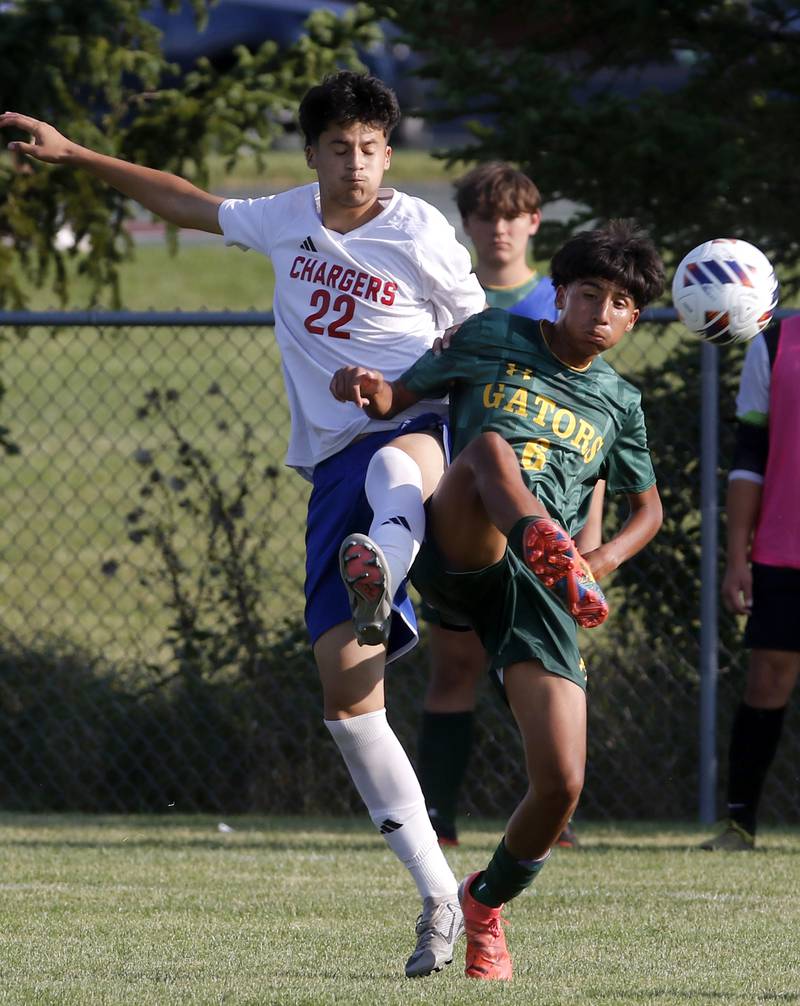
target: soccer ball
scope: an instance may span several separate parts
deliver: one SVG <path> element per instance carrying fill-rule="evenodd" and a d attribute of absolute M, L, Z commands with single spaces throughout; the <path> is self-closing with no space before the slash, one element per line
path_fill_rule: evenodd
<path fill-rule="evenodd" d="M 672 285 L 672 298 L 680 320 L 696 335 L 714 344 L 726 344 L 751 340 L 768 325 L 778 302 L 779 285 L 770 262 L 758 248 L 744 241 L 735 239 L 712 239 L 696 247 L 683 258 L 676 270 Z"/>

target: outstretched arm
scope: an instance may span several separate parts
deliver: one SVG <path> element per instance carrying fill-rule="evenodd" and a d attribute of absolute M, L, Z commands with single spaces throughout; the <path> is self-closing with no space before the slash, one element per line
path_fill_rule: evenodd
<path fill-rule="evenodd" d="M 335 398 L 342 402 L 352 402 L 364 410 L 371 418 L 384 419 L 391 418 L 417 402 L 421 396 L 411 391 L 398 381 L 390 382 L 386 381 L 381 372 L 355 366 L 341 368 L 334 374 L 330 384 L 330 391 Z"/>
<path fill-rule="evenodd" d="M 14 141 L 8 145 L 10 149 L 47 163 L 82 168 L 170 223 L 182 227 L 193 228 L 214 233 L 222 233 L 218 220 L 218 209 L 223 199 L 208 193 L 176 175 L 130 163 L 117 158 L 101 154 L 73 142 L 46 123 L 15 112 L 5 112 L 0 117 L 0 127 L 11 127 L 30 133 L 31 142 Z"/>
<path fill-rule="evenodd" d="M 600 579 L 617 568 L 645 547 L 658 531 L 662 524 L 663 512 L 658 490 L 655 485 L 643 493 L 629 494 L 628 499 L 631 509 L 630 515 L 618 534 L 596 549 L 583 554 L 596 578 Z"/>

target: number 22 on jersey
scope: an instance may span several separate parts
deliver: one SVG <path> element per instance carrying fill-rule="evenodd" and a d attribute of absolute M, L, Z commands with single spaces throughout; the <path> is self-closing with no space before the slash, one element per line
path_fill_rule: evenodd
<path fill-rule="evenodd" d="M 311 294 L 310 305 L 313 310 L 305 319 L 304 324 L 307 331 L 314 335 L 326 335 L 331 338 L 350 339 L 350 333 L 347 329 L 354 316 L 356 304 L 355 299 L 348 294 L 340 293 L 333 298 L 328 290 L 323 288 L 318 288 Z"/>

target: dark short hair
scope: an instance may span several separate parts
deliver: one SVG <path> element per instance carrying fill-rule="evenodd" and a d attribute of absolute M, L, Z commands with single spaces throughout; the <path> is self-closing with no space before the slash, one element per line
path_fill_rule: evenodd
<path fill-rule="evenodd" d="M 598 228 L 577 233 L 556 252 L 550 264 L 550 274 L 554 286 L 567 286 L 572 282 L 594 278 L 601 278 L 614 283 L 629 294 L 638 308 L 642 308 L 660 295 L 664 288 L 665 281 L 664 264 L 651 239 L 633 220 L 615 219 Z"/>
<path fill-rule="evenodd" d="M 299 121 L 307 146 L 316 143 L 323 132 L 333 124 L 346 125 L 357 122 L 381 129 L 387 138 L 400 119 L 400 110 L 395 93 L 382 80 L 367 74 L 344 70 L 327 76 L 322 83 L 311 88 L 304 96 L 299 107 Z"/>
<path fill-rule="evenodd" d="M 492 161 L 482 164 L 470 171 L 455 182 L 456 200 L 462 220 L 473 214 L 486 219 L 506 218 L 512 219 L 524 213 L 534 213 L 541 207 L 541 196 L 539 190 L 530 178 L 507 162 Z"/>

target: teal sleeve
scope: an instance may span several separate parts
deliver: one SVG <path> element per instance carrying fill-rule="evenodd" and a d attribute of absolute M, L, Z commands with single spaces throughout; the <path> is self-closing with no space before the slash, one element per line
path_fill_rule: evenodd
<path fill-rule="evenodd" d="M 634 494 L 643 492 L 655 485 L 656 479 L 648 446 L 644 415 L 640 405 L 636 405 L 631 412 L 621 432 L 615 440 L 598 477 L 606 479 L 608 492 L 614 494 Z"/>
<path fill-rule="evenodd" d="M 450 383 L 448 351 L 443 352 L 440 356 L 434 356 L 433 351 L 429 350 L 399 377 L 399 382 L 412 391 L 419 394 L 423 397 L 442 397 L 447 393 Z"/>
<path fill-rule="evenodd" d="M 438 355 L 429 350 L 399 377 L 399 382 L 412 391 L 424 397 L 441 397 L 447 393 L 452 383 L 460 378 L 468 376 L 474 368 L 477 347 L 480 339 L 480 316 L 474 316 L 459 328 L 453 337 L 449 347 Z"/>

